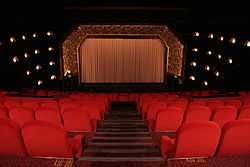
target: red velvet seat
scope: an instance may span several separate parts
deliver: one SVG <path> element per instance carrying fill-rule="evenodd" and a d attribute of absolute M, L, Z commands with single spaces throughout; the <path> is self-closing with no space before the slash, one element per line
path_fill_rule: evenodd
<path fill-rule="evenodd" d="M 8 119 L 9 117 L 8 113 L 8 109 L 6 107 L 2 106 L 0 106 L 0 118 Z"/>
<path fill-rule="evenodd" d="M 194 106 L 206 106 L 207 102 L 204 100 L 193 100 L 195 101 L 191 101 L 189 104 L 189 107 Z"/>
<path fill-rule="evenodd" d="M 34 111 L 30 109 L 22 107 L 17 107 L 15 108 L 11 108 L 9 111 L 9 115 L 10 119 L 14 120 L 16 122 L 21 126 L 26 122 L 27 122 L 31 121 L 35 119 Z"/>
<path fill-rule="evenodd" d="M 36 109 L 35 115 L 35 119 L 38 120 L 50 122 L 55 124 L 62 125 L 62 122 L 60 114 L 57 110 L 49 109 L 45 110 L 41 109 L 37 110 Z"/>
<path fill-rule="evenodd" d="M 191 107 L 191 105 L 187 110 L 185 116 L 185 122 L 200 121 L 209 121 L 212 114 L 212 112 L 210 108 L 206 106 L 195 106 Z"/>
<path fill-rule="evenodd" d="M 223 127 L 222 130 L 222 132 L 220 142 L 216 155 L 221 157 L 224 156 L 250 156 L 250 132 L 249 134 L 250 128 L 250 120 L 237 120 L 226 123 Z"/>
<path fill-rule="evenodd" d="M 238 110 L 240 108 L 242 104 L 240 100 L 234 99 L 230 100 L 225 101 L 225 105 L 228 105 L 236 107 Z"/>
<path fill-rule="evenodd" d="M 239 116 L 238 120 L 239 119 L 250 119 L 250 108 L 244 108 L 240 111 Z"/>
<path fill-rule="evenodd" d="M 151 103 L 149 106 L 149 107 L 148 111 L 144 114 L 148 114 L 146 116 L 147 121 L 148 119 L 149 125 L 152 129 L 153 127 L 154 126 L 157 115 L 157 114 L 160 110 L 165 109 L 167 108 L 167 104 L 164 102 L 153 102 L 155 103 Z"/>
<path fill-rule="evenodd" d="M 21 100 L 17 99 L 6 99 L 4 102 L 4 106 L 8 108 L 9 109 L 15 107 L 21 107 Z"/>
<path fill-rule="evenodd" d="M 25 123 L 22 129 L 22 133 L 25 145 L 27 149 L 28 154 L 33 157 L 73 157 L 73 154 L 74 155 L 78 157 L 81 155 L 82 151 L 81 141 L 81 137 L 76 137 L 74 141 L 69 139 L 62 126 L 59 126 L 48 122 L 42 121 L 30 121 L 32 122 Z M 78 146 L 74 145 L 75 142 L 76 144 L 78 140 Z"/>
<path fill-rule="evenodd" d="M 237 109 L 235 107 L 231 106 L 225 106 L 221 107 L 218 107 L 214 110 L 212 118 L 213 122 L 214 121 L 220 125 L 220 127 L 223 127 L 224 124 L 229 121 L 235 120 L 237 117 Z"/>
<path fill-rule="evenodd" d="M 83 112 L 82 110 L 74 110 L 68 109 L 70 110 L 65 110 L 62 114 L 63 117 L 64 127 L 67 131 L 72 132 L 91 132 L 95 130 L 95 125 L 91 121 L 87 112 Z"/>
<path fill-rule="evenodd" d="M 23 100 L 21 106 L 27 108 L 31 109 L 35 111 L 39 106 L 39 102 L 34 100 Z"/>
<path fill-rule="evenodd" d="M 22 139 L 21 130 L 17 123 L 14 122 L 14 121 L 6 119 L 0 119 L 0 135 L 1 133 L 0 142 L 0 155 L 3 156 L 25 156 L 27 155 L 25 146 Z"/>
<path fill-rule="evenodd" d="M 156 124 L 155 122 L 155 127 L 154 131 L 157 132 L 166 132 L 173 131 L 175 132 L 182 123 L 184 114 L 184 110 L 180 108 L 174 107 L 169 107 L 166 109 L 160 110 L 157 115 Z"/>
<path fill-rule="evenodd" d="M 57 102 L 53 100 L 47 100 L 49 101 L 44 101 L 40 102 L 40 104 L 39 108 L 45 108 L 58 109 L 59 111 L 59 106 Z"/>
<path fill-rule="evenodd" d="M 185 123 L 177 130 L 177 135 L 175 140 L 171 140 L 168 136 L 163 136 L 161 139 L 161 149 L 162 155 L 165 159 L 166 158 L 171 154 L 173 154 L 169 156 L 176 158 L 199 157 L 208 157 L 213 156 L 216 150 L 217 146 L 219 142 L 221 132 L 220 128 L 216 123 L 207 121 L 198 121 L 196 122 Z"/>
<path fill-rule="evenodd" d="M 207 105 L 212 111 L 218 107 L 224 106 L 224 101 L 222 100 L 209 100 L 207 103 Z"/>

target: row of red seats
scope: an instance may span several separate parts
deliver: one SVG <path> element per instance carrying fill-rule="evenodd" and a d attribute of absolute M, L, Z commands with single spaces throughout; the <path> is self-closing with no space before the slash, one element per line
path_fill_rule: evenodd
<path fill-rule="evenodd" d="M 227 156 L 250 156 L 250 132 L 249 134 L 250 126 L 250 119 L 246 119 L 244 120 L 238 120 L 227 122 L 222 128 L 214 122 L 204 121 L 199 121 L 195 122 L 185 123 L 177 130 L 177 134 L 175 139 L 172 139 L 167 136 L 162 136 L 161 141 L 161 150 L 163 158 L 179 158 L 202 157 L 209 157 L 216 156 L 220 157 Z"/>
<path fill-rule="evenodd" d="M 245 106 L 241 108 L 243 110 L 239 113 L 237 108 L 239 108 L 241 104 L 239 100 L 229 100 L 225 103 L 224 101 L 218 100 L 211 100 L 207 102 L 203 100 L 201 101 L 194 101 L 189 104 L 187 99 L 179 98 L 174 97 L 173 99 L 166 98 L 162 98 L 158 99 L 151 96 L 140 101 L 138 108 L 141 108 L 141 111 L 145 119 L 148 119 L 151 129 L 157 131 L 174 131 L 184 122 L 188 122 L 198 120 L 212 120 L 216 122 L 221 126 L 227 121 L 234 120 L 238 118 L 238 112 L 240 119 L 250 117 L 250 107 Z M 226 106 L 223 105 L 226 104 Z"/>
<path fill-rule="evenodd" d="M 12 120 L 6 119 L 0 119 L 0 135 L 1 133 L 0 142 L 0 155 L 7 156 L 21 156 L 44 157 L 71 157 L 69 158 L 76 157 L 80 157 L 82 154 L 82 145 L 83 137 L 80 135 L 76 135 L 75 137 L 69 138 L 67 134 L 62 126 L 47 122 L 43 121 L 32 121 L 24 123 L 21 128 L 17 123 Z"/>
<path fill-rule="evenodd" d="M 106 112 L 109 104 L 105 102 L 105 100 L 90 99 L 86 100 L 78 99 L 79 100 L 68 98 L 62 98 L 57 102 L 52 100 L 44 102 L 46 101 L 41 102 L 37 101 L 31 101 L 23 100 L 21 104 L 19 100 L 11 100 L 5 101 L 4 105 L 0 106 L 0 118 L 9 118 L 14 120 L 22 125 L 26 122 L 33 120 L 42 120 L 62 125 L 62 123 L 67 131 L 83 131 L 90 132 L 95 130 L 97 121 L 103 119 L 104 112 Z"/>

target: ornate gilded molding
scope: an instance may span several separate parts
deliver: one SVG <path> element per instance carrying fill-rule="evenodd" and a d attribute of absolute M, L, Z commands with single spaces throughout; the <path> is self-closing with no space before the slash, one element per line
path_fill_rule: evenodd
<path fill-rule="evenodd" d="M 64 73 L 69 70 L 73 75 L 78 76 L 79 72 L 78 64 L 79 64 L 77 55 L 78 53 L 78 49 L 81 44 L 88 36 L 99 35 L 108 35 L 141 36 L 145 36 L 146 39 L 148 35 L 149 36 L 157 36 L 164 42 L 165 46 L 168 46 L 168 50 L 167 71 L 170 74 L 181 76 L 182 73 L 184 46 L 181 42 L 175 35 L 167 26 L 143 25 L 80 25 L 69 34 L 63 43 L 63 67 Z"/>

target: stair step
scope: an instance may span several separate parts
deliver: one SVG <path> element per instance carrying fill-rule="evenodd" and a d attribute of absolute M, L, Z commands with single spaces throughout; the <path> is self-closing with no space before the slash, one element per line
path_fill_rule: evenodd
<path fill-rule="evenodd" d="M 97 128 L 97 130 L 95 131 L 100 132 L 148 132 L 148 129 L 146 128 L 118 128 L 120 129 L 116 128 Z"/>
<path fill-rule="evenodd" d="M 83 161 L 95 161 L 110 162 L 110 161 L 115 162 L 162 162 L 163 164 L 164 160 L 162 157 L 92 157 L 84 156 L 86 157 L 82 157 L 78 160 Z"/>
<path fill-rule="evenodd" d="M 93 136 L 92 140 L 122 140 L 120 141 L 125 140 L 152 140 L 152 139 L 151 135 L 150 137 L 103 137 Z"/>
<path fill-rule="evenodd" d="M 151 136 L 151 133 L 149 132 L 95 132 L 94 136 L 121 136 L 119 137 L 124 136 L 128 136 L 126 137 L 135 136 L 141 136 L 139 137 L 146 136 Z"/>
<path fill-rule="evenodd" d="M 132 125 L 130 126 L 135 125 L 142 125 L 147 126 L 147 123 L 145 122 L 126 122 L 122 121 L 124 122 L 112 121 L 114 122 L 111 121 L 107 122 L 109 121 L 103 122 L 105 121 L 101 121 L 100 124 L 100 126 L 106 125 L 119 126 L 120 125 L 121 126 Z"/>
<path fill-rule="evenodd" d="M 115 120 L 109 120 L 111 119 L 107 120 L 108 119 L 101 121 L 99 122 L 102 123 L 126 123 L 130 124 L 139 123 L 145 123 L 143 124 L 148 123 L 146 121 L 139 119 L 140 120 L 135 119 L 137 120 L 129 119 Z"/>
<path fill-rule="evenodd" d="M 98 128 L 112 128 L 116 129 L 121 128 L 143 128 L 148 129 L 148 126 L 147 125 L 139 124 L 138 125 L 134 124 L 136 125 L 132 124 L 120 125 L 119 124 L 115 125 L 103 124 L 99 124 Z"/>
<path fill-rule="evenodd" d="M 116 154 L 121 153 L 158 153 L 161 151 L 157 148 L 152 148 L 136 149 L 119 149 L 121 148 L 116 149 L 112 148 L 113 149 L 107 148 L 103 149 L 97 148 L 93 149 L 87 149 L 83 152 L 86 153 L 118 153 Z"/>
<path fill-rule="evenodd" d="M 87 145 L 87 147 L 99 147 L 103 148 L 110 147 L 116 147 L 121 148 L 125 147 L 126 148 L 133 147 L 133 149 L 135 148 L 139 148 L 152 147 L 156 146 L 155 143 L 151 142 L 89 142 Z"/>

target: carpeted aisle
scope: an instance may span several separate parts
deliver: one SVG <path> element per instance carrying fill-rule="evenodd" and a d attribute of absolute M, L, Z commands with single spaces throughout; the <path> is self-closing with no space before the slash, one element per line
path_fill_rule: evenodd
<path fill-rule="evenodd" d="M 159 147 L 154 143 L 151 135 L 148 130 L 148 126 L 146 122 L 142 120 L 140 114 L 136 108 L 136 103 L 124 103 L 119 102 L 111 104 L 111 109 L 105 117 L 105 118 L 99 125 L 96 132 L 93 137 L 91 141 L 87 144 L 87 148 L 85 148 L 84 155 L 80 160 L 79 164 L 88 164 L 91 166 L 100 166 L 104 167 L 109 166 L 152 166 L 156 167 L 164 165 L 164 161 L 161 156 Z"/>

